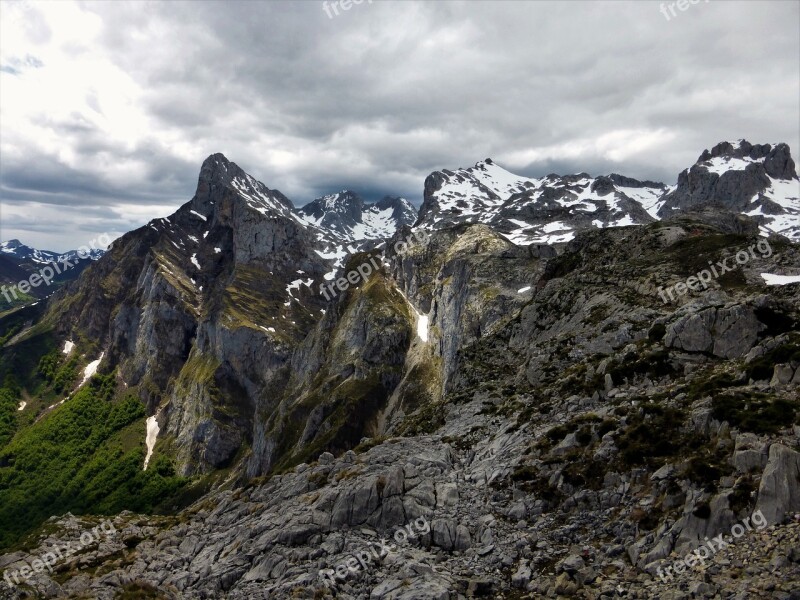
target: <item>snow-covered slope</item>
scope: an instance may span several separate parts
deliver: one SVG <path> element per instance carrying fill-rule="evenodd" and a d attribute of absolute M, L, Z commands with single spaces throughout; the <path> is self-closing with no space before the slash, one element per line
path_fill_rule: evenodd
<path fill-rule="evenodd" d="M 795 241 L 800 241 L 800 184 L 787 144 L 752 145 L 743 139 L 733 143 L 724 142 L 703 153 L 695 165 L 680 174 L 676 187 L 650 181 L 641 181 L 615 174 L 594 178 L 584 173 L 566 176 L 550 175 L 538 179 L 518 176 L 487 159 L 470 168 L 434 172 L 425 180 L 424 199 L 417 225 L 426 228 L 442 228 L 463 223 L 485 223 L 496 229 L 511 241 L 520 245 L 561 243 L 571 240 L 578 230 L 593 227 L 608 227 L 641 224 L 700 209 L 713 207 L 758 218 L 762 234 L 779 233 Z"/>
<path fill-rule="evenodd" d="M 63 260 L 74 261 L 78 256 L 78 251 L 74 250 L 63 253 L 59 253 L 50 251 L 33 248 L 22 243 L 16 239 L 12 239 L 4 242 L 0 242 L 0 253 L 5 255 L 14 259 L 19 263 L 26 262 L 41 264 L 56 262 Z M 98 248 L 94 248 L 84 254 L 84 257 L 93 260 L 97 260 L 104 254 L 104 250 Z"/>
<path fill-rule="evenodd" d="M 308 223 L 328 231 L 339 237 L 342 241 L 351 243 L 366 240 L 386 239 L 392 236 L 398 228 L 404 225 L 412 225 L 416 219 L 416 211 L 410 203 L 403 198 L 387 196 L 375 204 L 367 204 L 354 192 L 345 190 L 321 197 L 299 209 L 298 213 L 304 217 Z"/>
<path fill-rule="evenodd" d="M 505 170 L 489 158 L 467 169 L 437 171 L 426 179 L 424 202 L 420 212 L 419 225 L 428 228 L 439 228 L 461 223 L 479 222 L 489 224 L 517 244 L 569 242 L 576 230 L 588 227 L 606 227 L 647 223 L 655 220 L 660 198 L 668 191 L 668 187 L 658 182 L 643 182 L 617 175 L 593 178 L 585 173 L 566 176 L 551 175 L 538 179 L 522 177 Z"/>

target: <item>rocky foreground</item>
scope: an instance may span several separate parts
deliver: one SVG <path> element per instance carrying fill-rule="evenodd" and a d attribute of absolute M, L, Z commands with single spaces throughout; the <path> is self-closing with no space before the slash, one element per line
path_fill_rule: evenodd
<path fill-rule="evenodd" d="M 98 598 L 394 598 L 398 599 L 483 597 L 502 598 L 770 598 L 800 598 L 800 515 L 791 515 L 785 523 L 747 532 L 701 564 L 665 581 L 649 565 L 639 569 L 632 561 L 647 543 L 633 543 L 642 532 L 630 517 L 648 511 L 667 484 L 668 477 L 619 477 L 600 493 L 582 489 L 565 500 L 558 511 L 542 512 L 549 501 L 520 489 L 499 489 L 492 484 L 508 464 L 519 458 L 524 437 L 505 419 L 495 424 L 503 432 L 483 447 L 458 451 L 439 436 L 392 439 L 363 453 L 349 452 L 337 460 L 328 454 L 270 482 L 208 497 L 178 517 L 156 518 L 123 513 L 112 520 L 117 533 L 56 566 L 53 574 L 38 574 L 14 592 L 3 589 L 2 598 L 43 597 Z M 75 542 L 100 519 L 67 517 L 47 523 L 51 533 L 39 540 L 37 548 L 3 557 L 0 565 L 6 572 L 70 539 Z M 382 556 L 364 560 L 332 586 L 319 571 L 333 569 L 372 547 Z M 693 535 L 709 530 L 688 512 L 678 518 L 692 522 Z M 663 557 L 671 563 L 689 553 L 689 543 Z M 772 454 L 767 470 L 781 469 Z M 799 455 L 790 452 L 796 470 Z M 216 590 L 206 587 L 209 581 L 218 582 Z M 452 425 L 469 425 L 469 418 Z M 475 403 L 466 412 L 480 411 Z"/>

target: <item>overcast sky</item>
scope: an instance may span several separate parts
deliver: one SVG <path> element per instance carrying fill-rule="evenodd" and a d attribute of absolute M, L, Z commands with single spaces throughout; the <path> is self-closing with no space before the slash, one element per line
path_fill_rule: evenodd
<path fill-rule="evenodd" d="M 420 203 L 424 179 L 433 170 L 470 166 L 487 156 L 516 173 L 534 176 L 585 171 L 595 175 L 613 172 L 675 184 L 678 173 L 719 140 L 745 138 L 754 143 L 789 142 L 796 161 L 800 144 L 800 3 L 794 1 L 700 2 L 666 20 L 658 2 L 364 2 L 345 11 L 316 0 L 293 2 L 38 2 L 2 0 L 0 22 L 0 239 L 18 238 L 37 247 L 61 251 L 79 246 L 106 231 L 113 237 L 173 211 L 193 196 L 201 163 L 210 153 L 221 152 L 271 188 L 278 188 L 299 206 L 327 192 L 350 188 L 370 200 L 394 193 Z"/>

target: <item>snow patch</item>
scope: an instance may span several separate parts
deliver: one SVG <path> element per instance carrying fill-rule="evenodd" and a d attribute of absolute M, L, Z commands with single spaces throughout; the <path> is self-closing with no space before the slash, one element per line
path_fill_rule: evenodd
<path fill-rule="evenodd" d="M 84 376 L 81 385 L 85 384 L 92 376 L 96 374 L 98 368 L 104 356 L 104 351 L 97 360 L 91 362 L 85 367 L 84 372 Z"/>
<path fill-rule="evenodd" d="M 68 340 L 66 341 L 65 342 L 63 350 L 62 348 L 62 353 L 65 354 L 69 354 L 72 350 L 73 349 L 75 344 L 72 341 Z"/>
<path fill-rule="evenodd" d="M 146 441 L 147 452 L 144 463 L 143 470 L 146 470 L 153 453 L 153 451 L 160 429 L 157 420 L 158 413 L 150 417 L 146 421 L 146 436 L 145 443 Z"/>
<path fill-rule="evenodd" d="M 422 315 L 419 313 L 417 313 L 418 320 L 417 321 L 417 334 L 423 342 L 428 342 L 428 331 L 429 317 L 426 315 Z"/>
<path fill-rule="evenodd" d="M 780 275 L 765 273 L 761 273 L 762 278 L 763 278 L 768 286 L 777 285 L 787 285 L 795 283 L 800 283 L 800 275 Z"/>

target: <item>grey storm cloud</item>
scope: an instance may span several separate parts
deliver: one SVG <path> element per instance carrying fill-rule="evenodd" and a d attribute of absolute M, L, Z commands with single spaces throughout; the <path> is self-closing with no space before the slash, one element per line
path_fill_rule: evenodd
<path fill-rule="evenodd" d="M 386 194 L 402 195 L 419 204 L 424 178 L 434 170 L 469 166 L 487 157 L 520 174 L 539 176 L 552 172 L 618 173 L 672 184 L 703 150 L 725 139 L 790 143 L 796 159 L 800 140 L 800 2 L 700 2 L 666 20 L 659 2 L 363 2 L 329 18 L 322 1 L 296 2 L 120 2 L 79 4 L 92 26 L 84 46 L 74 42 L 51 46 L 68 24 L 48 15 L 48 6 L 33 4 L 20 13 L 29 45 L 2 49 L 0 78 L 46 73 L 52 61 L 79 69 L 88 91 L 75 101 L 74 111 L 29 113 L 38 130 L 0 116 L 4 140 L 0 140 L 0 235 L 59 250 L 82 244 L 91 228 L 122 232 L 151 219 L 146 207 L 168 212 L 192 197 L 201 160 L 218 151 L 299 205 L 326 193 L 349 187 L 372 201 Z M 84 69 L 90 58 L 110 64 L 137 92 L 134 109 L 144 124 L 127 135 L 114 130 L 120 119 L 107 102 L 100 71 L 95 86 Z M 40 140 L 44 126 L 59 142 Z M 56 55 L 37 52 L 48 42 Z"/>

